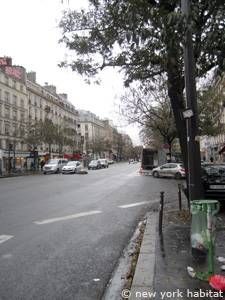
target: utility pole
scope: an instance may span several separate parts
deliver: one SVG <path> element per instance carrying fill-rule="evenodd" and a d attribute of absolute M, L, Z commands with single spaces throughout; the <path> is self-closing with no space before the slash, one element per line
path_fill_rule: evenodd
<path fill-rule="evenodd" d="M 188 196 L 190 201 L 195 200 L 201 199 L 203 195 L 203 190 L 201 180 L 201 168 L 200 147 L 198 131 L 198 123 L 197 100 L 196 90 L 195 73 L 195 66 L 193 50 L 192 34 L 190 24 L 190 0 L 181 0 L 181 8 L 183 13 L 186 20 L 186 26 L 184 50 L 185 81 L 186 101 L 186 112 L 189 113 L 185 116 L 185 111 L 183 114 L 186 121 L 187 131 L 187 139 L 188 161 Z"/>

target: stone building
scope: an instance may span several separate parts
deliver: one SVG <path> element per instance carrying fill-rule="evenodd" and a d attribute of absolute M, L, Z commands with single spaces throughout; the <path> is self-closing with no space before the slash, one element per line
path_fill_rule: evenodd
<path fill-rule="evenodd" d="M 48 144 L 42 142 L 41 145 L 36 145 L 39 152 L 41 151 L 43 155 L 50 153 L 54 156 L 59 156 L 63 154 L 72 155 L 73 152 L 79 148 L 80 137 L 79 136 L 77 130 L 78 112 L 73 105 L 69 102 L 67 98 L 67 94 L 57 94 L 56 87 L 53 85 L 48 85 L 47 83 L 43 86 L 36 83 L 36 74 L 33 72 L 27 74 L 28 113 L 28 121 L 32 123 L 41 121 L 43 122 L 47 119 L 52 121 L 52 123 L 58 127 L 58 131 L 63 130 L 63 135 L 64 141 L 60 139 L 60 143 L 56 143 L 52 144 L 50 150 Z M 71 134 L 65 134 L 65 129 L 70 130 Z M 70 144 L 67 143 L 66 138 L 71 140 Z"/>
<path fill-rule="evenodd" d="M 201 158 L 207 161 L 213 160 L 215 162 L 225 162 L 225 133 L 224 129 L 223 129 L 221 133 L 215 136 L 202 136 L 200 140 Z M 219 93 L 219 95 L 224 95 L 223 99 L 221 99 L 221 116 L 220 123 L 222 128 L 224 128 L 225 124 L 225 75 L 221 76 L 223 77 L 218 78 L 218 79 L 215 86 L 215 91 Z"/>
<path fill-rule="evenodd" d="M 8 57 L 2 57 L 0 60 L 0 173 L 17 169 L 30 168 L 33 161 L 36 161 L 38 167 L 39 160 L 48 158 L 51 156 L 67 155 L 67 157 L 73 157 L 75 151 L 81 148 L 81 141 L 77 126 L 78 122 L 78 113 L 74 106 L 68 100 L 66 94 L 57 94 L 55 86 L 46 84 L 44 87 L 36 82 L 36 72 L 27 73 L 24 67 L 12 65 L 12 59 Z M 63 129 L 63 134 L 60 143 L 56 142 L 52 144 L 50 150 L 47 142 L 42 142 L 35 144 L 29 144 L 27 137 L 32 127 L 39 122 L 45 122 L 46 119 L 50 120 L 57 128 L 58 133 Z"/>
<path fill-rule="evenodd" d="M 83 153 L 90 158 L 95 158 L 104 157 L 110 159 L 117 159 L 119 150 L 121 152 L 122 143 L 124 143 L 123 138 L 124 136 L 120 133 L 119 133 L 110 120 L 103 120 L 99 118 L 92 112 L 83 110 L 79 110 L 79 123 L 82 141 L 83 141 Z"/>
<path fill-rule="evenodd" d="M 0 147 L 1 151 L 0 158 L 0 173 L 13 167 L 20 166 L 24 163 L 26 156 L 30 154 L 26 152 L 26 148 L 24 144 L 23 134 L 26 124 L 28 113 L 27 91 L 26 84 L 26 70 L 20 66 L 13 66 L 11 58 L 5 57 L 0 58 Z"/>

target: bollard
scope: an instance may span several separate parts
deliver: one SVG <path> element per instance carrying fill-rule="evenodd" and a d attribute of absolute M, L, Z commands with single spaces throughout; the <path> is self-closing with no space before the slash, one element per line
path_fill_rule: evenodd
<path fill-rule="evenodd" d="M 181 191 L 181 184 L 178 184 L 178 196 L 179 208 L 180 212 L 182 210 L 182 206 Z"/>
<path fill-rule="evenodd" d="M 163 216 L 164 199 L 164 192 L 160 192 L 160 198 L 159 213 L 159 232 L 160 236 L 162 234 L 162 230 Z"/>

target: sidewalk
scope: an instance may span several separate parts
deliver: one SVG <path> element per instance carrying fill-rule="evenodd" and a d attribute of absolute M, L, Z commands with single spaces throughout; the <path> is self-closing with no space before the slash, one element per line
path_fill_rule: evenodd
<path fill-rule="evenodd" d="M 42 174 L 42 171 L 40 170 L 19 170 L 16 172 L 11 171 L 10 174 L 6 172 L 2 174 L 0 174 L 0 179 L 2 178 L 15 177 L 20 176 L 24 176 L 33 175 Z"/>
<path fill-rule="evenodd" d="M 159 300 L 164 299 L 186 300 L 193 299 L 205 300 L 214 299 L 225 299 L 225 297 L 210 297 L 213 291 L 208 283 L 190 277 L 187 272 L 187 266 L 192 266 L 195 270 L 199 266 L 199 262 L 195 261 L 191 254 L 190 241 L 190 219 L 184 211 L 180 212 L 172 206 L 173 199 L 168 199 L 169 196 L 166 193 L 164 198 L 168 200 L 164 207 L 163 224 L 163 235 L 160 237 L 158 233 L 158 213 L 154 212 L 149 214 L 145 231 L 136 268 L 131 290 L 131 295 L 129 299 L 133 300 L 140 299 L 155 299 Z M 225 257 L 225 232 L 221 230 L 217 230 L 216 235 L 216 253 L 215 257 L 220 256 Z M 225 214 L 224 209 L 218 216 L 218 227 L 224 226 L 225 222 Z M 220 265 L 215 258 L 215 274 L 225 274 L 220 268 Z"/>

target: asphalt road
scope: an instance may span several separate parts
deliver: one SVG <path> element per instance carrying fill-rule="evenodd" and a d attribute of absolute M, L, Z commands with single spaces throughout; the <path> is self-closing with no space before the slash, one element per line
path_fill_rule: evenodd
<path fill-rule="evenodd" d="M 172 180 L 155 179 L 149 176 L 138 176 L 139 164 L 120 163 L 113 165 L 106 169 L 91 171 L 86 175 L 38 175 L 0 179 L 0 300 L 11 300 L 17 299 L 60 300 L 74 299 L 79 300 L 100 300 L 104 290 L 121 255 L 140 219 L 146 212 L 154 201 L 159 198 L 159 190 L 175 188 L 176 182 Z"/>

